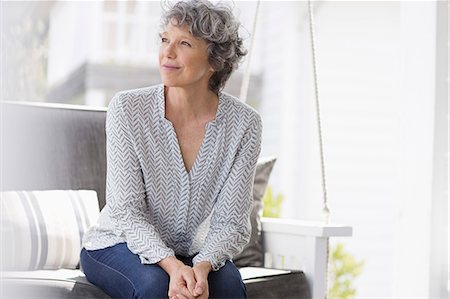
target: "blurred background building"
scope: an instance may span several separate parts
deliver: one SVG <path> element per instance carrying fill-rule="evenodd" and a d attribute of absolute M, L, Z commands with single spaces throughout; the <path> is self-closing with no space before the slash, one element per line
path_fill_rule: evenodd
<path fill-rule="evenodd" d="M 54 102 L 65 102 L 98 106 L 105 106 L 118 90 L 131 89 L 156 84 L 160 82 L 158 63 L 160 20 L 163 4 L 155 1 L 98 1 L 84 2 L 70 1 L 53 4 L 49 14 L 49 43 L 48 74 L 47 81 L 49 89 L 47 95 L 48 100 Z M 243 72 L 238 72 L 228 84 L 227 91 L 238 95 Z M 261 98 L 260 89 L 260 81 L 255 73 L 249 97 L 256 101 Z"/>
<path fill-rule="evenodd" d="M 334 239 L 333 243 L 341 242 L 356 259 L 365 261 L 362 274 L 352 282 L 357 290 L 356 298 L 449 298 L 448 249 L 448 7 L 448 1 L 314 1 L 317 45 L 317 61 L 328 192 L 333 222 L 349 224 L 355 229 L 351 239 Z M 159 20 L 164 3 L 159 1 L 6 1 L 2 4 L 2 85 L 1 100 L 44 101 L 106 107 L 116 91 L 160 83 L 158 70 Z M 320 162 L 307 1 L 262 1 L 259 9 L 251 67 L 251 79 L 247 102 L 261 112 L 264 127 L 262 156 L 275 155 L 278 159 L 270 183 L 274 193 L 284 197 L 281 217 L 323 221 Z M 249 47 L 257 1 L 237 1 L 230 4 L 242 23 L 242 34 Z M 224 90 L 239 97 L 245 61 L 230 80 Z"/>

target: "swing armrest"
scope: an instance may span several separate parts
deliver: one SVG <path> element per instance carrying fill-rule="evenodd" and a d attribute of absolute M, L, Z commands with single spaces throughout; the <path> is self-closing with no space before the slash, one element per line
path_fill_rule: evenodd
<path fill-rule="evenodd" d="M 269 218 L 263 217 L 261 219 L 263 233 L 279 233 L 289 235 L 296 235 L 316 237 L 344 237 L 352 235 L 352 227 L 350 226 L 334 224 L 326 224 L 319 222 L 288 219 Z"/>
<path fill-rule="evenodd" d="M 326 288 L 326 281 L 325 274 L 327 270 L 327 245 L 329 237 L 348 237 L 352 235 L 352 227 L 343 225 L 331 224 L 326 224 L 318 222 L 297 220 L 266 218 L 261 218 L 262 228 L 262 233 L 264 253 L 264 266 L 269 268 L 301 270 L 305 273 L 310 289 L 312 298 L 325 298 Z"/>

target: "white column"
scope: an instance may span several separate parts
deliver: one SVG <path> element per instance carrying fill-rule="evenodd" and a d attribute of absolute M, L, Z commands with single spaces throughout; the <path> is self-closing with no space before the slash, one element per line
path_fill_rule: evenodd
<path fill-rule="evenodd" d="M 404 108 L 405 113 L 399 116 L 401 121 L 402 153 L 400 160 L 400 188 L 397 211 L 396 238 L 396 252 L 394 272 L 394 287 L 393 298 L 427 298 L 429 294 L 429 259 L 430 247 L 429 236 L 431 219 L 432 171 L 434 111 L 435 96 L 436 2 L 420 2 L 402 1 L 401 6 L 401 63 L 402 85 L 400 104 L 399 108 Z"/>
<path fill-rule="evenodd" d="M 448 179 L 449 153 L 448 140 L 449 130 L 448 90 L 449 76 L 448 69 L 449 43 L 448 16 L 450 8 L 450 2 L 444 1 L 438 1 L 437 5 L 436 76 L 436 93 L 434 145 L 433 178 L 433 189 L 431 219 L 431 228 L 430 232 L 431 236 L 430 261 L 430 275 L 429 298 L 450 298 L 449 255 L 449 201 L 449 183 Z"/>

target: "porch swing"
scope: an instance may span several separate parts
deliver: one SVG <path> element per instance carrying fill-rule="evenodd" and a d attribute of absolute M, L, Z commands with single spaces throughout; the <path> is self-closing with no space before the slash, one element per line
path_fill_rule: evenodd
<path fill-rule="evenodd" d="M 321 123 L 316 53 L 316 48 L 314 30 L 314 10 L 312 1 L 308 0 L 309 29 L 311 45 L 315 98 L 321 166 L 322 190 L 323 195 L 322 206 L 323 222 L 269 218 L 262 218 L 263 247 L 265 251 L 264 267 L 269 268 L 297 270 L 301 270 L 305 273 L 311 293 L 311 298 L 318 299 L 327 298 L 328 280 L 328 270 L 330 243 L 330 237 L 347 237 L 352 235 L 352 227 L 330 223 L 330 211 L 328 202 L 325 173 L 325 164 Z M 257 0 L 247 63 L 241 86 L 240 99 L 245 102 L 247 98 L 250 75 L 250 71 L 256 28 L 260 6 L 260 0 Z"/>

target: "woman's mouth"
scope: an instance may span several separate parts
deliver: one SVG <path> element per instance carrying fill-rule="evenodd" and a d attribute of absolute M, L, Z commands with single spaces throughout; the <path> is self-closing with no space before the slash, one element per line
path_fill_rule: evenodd
<path fill-rule="evenodd" d="M 177 70 L 181 68 L 182 67 L 175 66 L 177 65 L 163 64 L 162 67 L 165 70 L 169 70 L 167 71 L 173 70 Z"/>

